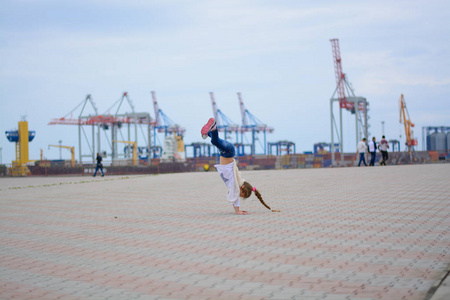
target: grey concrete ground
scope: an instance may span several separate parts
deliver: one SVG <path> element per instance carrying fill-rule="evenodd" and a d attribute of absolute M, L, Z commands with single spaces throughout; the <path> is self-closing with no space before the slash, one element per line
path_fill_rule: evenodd
<path fill-rule="evenodd" d="M 0 178 L 0 299 L 359 299 L 450 299 L 447 271 L 450 260 L 450 164 L 429 165 L 265 171 L 244 171 L 242 176 L 259 189 L 268 205 L 283 212 L 271 213 L 253 196 L 244 204 L 250 215 L 236 216 L 225 198 L 226 188 L 216 172 L 106 177 L 39 177 Z"/>

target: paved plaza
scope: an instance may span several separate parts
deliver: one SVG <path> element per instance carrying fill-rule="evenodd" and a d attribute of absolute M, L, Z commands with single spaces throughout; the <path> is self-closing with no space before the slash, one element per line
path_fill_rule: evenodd
<path fill-rule="evenodd" d="M 0 299 L 296 299 L 448 299 L 450 286 L 444 282 L 450 261 L 450 164 L 377 167 L 243 171 L 242 177 L 258 188 L 267 204 L 282 212 L 270 212 L 253 196 L 245 202 L 244 207 L 250 215 L 235 215 L 226 198 L 226 188 L 216 171 L 157 175 L 89 177 L 48 177 L 0 178 Z"/>

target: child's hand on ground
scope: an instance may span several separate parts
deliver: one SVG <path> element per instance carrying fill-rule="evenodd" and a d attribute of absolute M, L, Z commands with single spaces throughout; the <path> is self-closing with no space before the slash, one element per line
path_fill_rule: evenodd
<path fill-rule="evenodd" d="M 236 214 L 241 215 L 245 215 L 249 213 L 246 211 L 240 210 L 240 207 L 238 206 L 234 206 L 234 211 L 235 209 Z"/>

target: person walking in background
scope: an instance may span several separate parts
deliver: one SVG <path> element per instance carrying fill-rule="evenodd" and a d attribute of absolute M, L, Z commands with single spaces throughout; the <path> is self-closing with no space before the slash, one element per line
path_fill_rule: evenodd
<path fill-rule="evenodd" d="M 366 139 L 367 138 L 364 138 L 358 143 L 357 148 L 357 153 L 359 153 L 360 157 L 358 165 L 358 168 L 361 164 L 362 161 L 366 167 L 367 165 L 365 159 L 365 154 L 367 150 Z"/>
<path fill-rule="evenodd" d="M 382 155 L 382 160 L 380 163 L 380 165 L 382 165 L 386 166 L 386 162 L 388 159 L 388 153 L 387 149 L 389 149 L 389 144 L 387 140 L 386 140 L 384 135 L 383 135 L 381 140 L 378 146 L 378 148 L 380 151 Z"/>
<path fill-rule="evenodd" d="M 369 151 L 371 155 L 371 158 L 369 166 L 374 166 L 375 162 L 377 147 L 376 143 L 376 139 L 374 136 L 371 141 L 368 143 Z"/>
<path fill-rule="evenodd" d="M 96 157 L 97 162 L 95 172 L 93 176 L 93 177 L 97 177 L 96 176 L 98 169 L 100 169 L 102 174 L 102 177 L 104 177 L 103 167 L 102 162 L 102 157 L 98 152 L 97 154 L 97 159 Z"/>

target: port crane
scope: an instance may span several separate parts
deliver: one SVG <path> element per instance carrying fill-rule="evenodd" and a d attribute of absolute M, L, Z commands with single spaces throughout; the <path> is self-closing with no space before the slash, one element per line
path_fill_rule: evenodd
<path fill-rule="evenodd" d="M 159 107 L 155 92 L 151 91 L 155 115 L 154 133 L 156 137 L 156 131 L 163 133 L 167 136 L 174 133 L 179 136 L 183 136 L 185 131 L 186 130 L 179 125 L 174 123 Z M 154 139 L 154 145 L 156 148 L 156 139 Z"/>
<path fill-rule="evenodd" d="M 78 126 L 79 156 L 79 161 L 82 162 L 82 157 L 88 157 L 95 161 L 96 153 L 102 151 L 100 134 L 103 129 L 106 138 L 111 150 L 111 156 L 113 160 L 118 157 L 117 145 L 114 142 L 117 138 L 118 133 L 122 134 L 120 130 L 126 124 L 128 128 L 128 137 L 123 139 L 131 140 L 131 126 L 134 126 L 134 135 L 137 143 L 137 128 L 143 126 L 147 126 L 147 146 L 150 150 L 151 140 L 151 127 L 156 123 L 151 119 L 150 114 L 143 112 L 136 112 L 127 92 L 124 92 L 120 98 L 103 114 L 99 114 L 91 95 L 87 95 L 85 99 L 78 104 L 74 109 L 64 116 L 50 121 L 48 125 L 74 125 Z M 82 139 L 83 135 L 87 143 L 87 147 L 89 150 L 89 154 L 85 155 L 82 154 Z M 128 103 L 131 109 L 131 113 L 118 113 L 124 103 Z M 85 126 L 90 126 L 92 130 L 91 139 L 90 141 L 84 129 Z M 90 106 L 95 113 L 87 115 L 86 111 Z M 72 117 L 75 111 L 81 108 L 77 118 Z M 111 129 L 111 142 L 106 133 L 107 129 Z M 95 146 L 97 140 L 97 147 Z"/>
<path fill-rule="evenodd" d="M 411 157 L 411 152 L 415 150 L 412 148 L 418 144 L 418 143 L 417 139 L 414 139 L 414 137 L 412 129 L 415 125 L 415 124 L 411 122 L 409 114 L 403 94 L 402 93 L 399 99 L 399 113 L 400 119 L 399 117 L 399 122 L 404 125 L 406 144 L 408 151 L 408 153 Z"/>
<path fill-rule="evenodd" d="M 355 114 L 354 109 L 355 106 L 353 102 L 347 101 L 346 89 L 353 91 L 346 78 L 346 74 L 343 71 L 341 61 L 342 61 L 340 53 L 339 40 L 337 39 L 331 39 L 334 62 L 334 66 L 336 82 L 336 89 L 335 94 L 337 91 L 339 101 L 339 105 L 341 109 L 345 109 L 350 111 Z"/>
<path fill-rule="evenodd" d="M 224 137 L 226 141 L 228 138 L 228 133 L 232 133 L 235 132 L 236 134 L 236 142 L 238 139 L 239 126 L 235 123 L 222 112 L 217 106 L 213 92 L 210 92 L 210 96 L 212 104 L 213 114 L 213 115 L 216 121 L 216 125 L 219 132 L 224 132 Z"/>
<path fill-rule="evenodd" d="M 336 88 L 330 100 L 330 110 L 331 142 L 332 164 L 336 166 L 335 155 L 335 146 L 334 135 L 336 132 L 337 139 L 339 146 L 339 152 L 344 153 L 343 144 L 343 121 L 342 110 L 350 111 L 350 112 L 355 115 L 355 124 L 356 138 L 355 147 L 364 136 L 367 140 L 370 133 L 367 129 L 371 126 L 368 123 L 369 102 L 363 97 L 357 97 L 351 85 L 348 81 L 346 75 L 343 71 L 340 51 L 339 40 L 337 39 L 330 39 L 332 49 L 336 82 Z M 335 117 L 333 111 L 333 102 L 339 102 L 339 130 L 338 130 Z"/>
<path fill-rule="evenodd" d="M 61 148 L 70 150 L 71 154 L 71 167 L 75 167 L 75 147 L 59 145 L 48 145 L 49 149 L 51 147 Z"/>
<path fill-rule="evenodd" d="M 270 127 L 263 123 L 257 118 L 247 110 L 242 99 L 242 95 L 239 92 L 237 93 L 241 112 L 242 123 L 240 128 L 241 136 L 241 143 L 243 143 L 243 138 L 244 132 L 251 132 L 252 134 L 251 155 L 255 155 L 255 142 L 257 138 L 256 135 L 261 132 L 264 134 L 264 154 L 267 154 L 267 149 L 266 134 L 267 132 L 271 133 L 275 130 L 271 127 Z"/>

